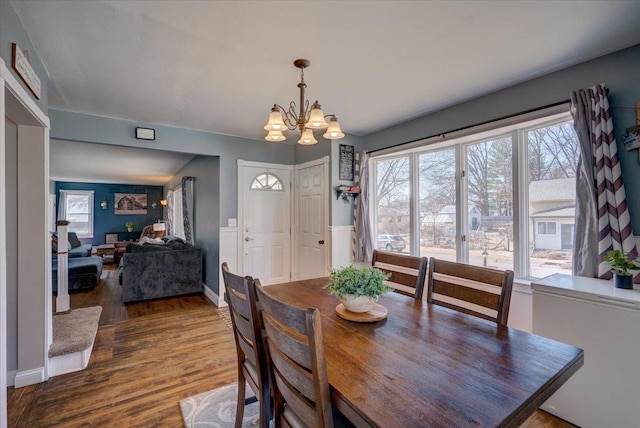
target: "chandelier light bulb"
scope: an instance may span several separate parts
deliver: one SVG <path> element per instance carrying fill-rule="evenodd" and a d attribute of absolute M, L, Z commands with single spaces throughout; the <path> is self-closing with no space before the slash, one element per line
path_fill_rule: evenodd
<path fill-rule="evenodd" d="M 270 131 L 281 131 L 287 128 L 285 124 L 281 113 L 278 108 L 274 106 L 271 111 L 267 123 L 264 127 L 265 130 Z"/>
<path fill-rule="evenodd" d="M 309 119 L 306 125 L 307 128 L 316 129 L 326 129 L 329 125 L 324 118 L 324 114 L 322 110 L 320 105 L 317 100 L 313 105 L 311 110 Z"/>
<path fill-rule="evenodd" d="M 312 145 L 317 143 L 318 142 L 314 137 L 312 129 L 305 129 L 301 136 L 300 140 L 298 142 L 299 144 L 306 145 Z"/>
<path fill-rule="evenodd" d="M 344 138 L 345 134 L 341 130 L 339 123 L 336 116 L 331 117 L 329 125 L 326 132 L 323 135 L 324 138 L 327 139 L 335 140 Z"/>
<path fill-rule="evenodd" d="M 266 135 L 265 140 L 275 142 L 279 142 L 284 141 L 287 139 L 281 131 L 275 130 L 277 131 L 269 131 L 267 137 Z"/>

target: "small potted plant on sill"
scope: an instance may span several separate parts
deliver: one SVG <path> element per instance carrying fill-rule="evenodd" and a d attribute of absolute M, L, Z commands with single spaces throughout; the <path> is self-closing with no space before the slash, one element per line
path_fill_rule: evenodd
<path fill-rule="evenodd" d="M 133 231 L 135 224 L 134 222 L 130 221 L 129 221 L 125 223 L 125 225 L 127 228 L 128 232 L 133 232 Z"/>
<path fill-rule="evenodd" d="M 391 276 L 380 270 L 370 266 L 365 266 L 359 267 L 353 265 L 339 269 L 333 269 L 330 275 L 332 282 L 326 286 L 333 295 L 339 298 L 348 311 L 359 313 L 366 312 L 372 309 L 381 295 L 392 289 L 383 283 Z"/>
<path fill-rule="evenodd" d="M 620 250 L 612 250 L 605 255 L 604 260 L 611 265 L 614 276 L 614 285 L 616 288 L 631 289 L 633 288 L 632 271 L 636 270 L 640 270 L 640 266 L 636 260 L 629 257 L 629 254 Z"/>

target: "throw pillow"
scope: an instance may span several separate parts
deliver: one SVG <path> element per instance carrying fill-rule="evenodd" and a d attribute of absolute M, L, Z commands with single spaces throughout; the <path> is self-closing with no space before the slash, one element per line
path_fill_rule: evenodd
<path fill-rule="evenodd" d="M 82 244 L 80 240 L 78 238 L 76 233 L 74 232 L 69 232 L 68 235 L 68 240 L 70 245 L 72 249 L 75 248 L 80 247 Z"/>
<path fill-rule="evenodd" d="M 51 241 L 52 251 L 55 253 L 57 253 L 58 245 L 58 240 L 57 235 L 53 234 L 51 236 Z"/>

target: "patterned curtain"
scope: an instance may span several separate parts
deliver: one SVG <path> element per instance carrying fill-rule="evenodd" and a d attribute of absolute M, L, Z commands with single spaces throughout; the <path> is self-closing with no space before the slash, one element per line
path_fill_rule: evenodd
<path fill-rule="evenodd" d="M 576 223 L 573 262 L 573 274 L 608 279 L 612 278 L 609 264 L 603 260 L 605 254 L 611 250 L 616 249 L 636 255 L 637 251 L 626 200 L 626 195 L 622 177 L 608 99 L 608 89 L 602 85 L 597 85 L 592 88 L 571 93 L 571 111 L 580 146 L 581 155 L 578 167 L 578 174 L 576 182 Z"/>
<path fill-rule="evenodd" d="M 356 185 L 362 189 L 359 197 L 355 199 L 354 205 L 355 215 L 355 228 L 354 259 L 357 262 L 370 262 L 372 258 L 373 248 L 372 232 L 370 218 L 370 205 L 369 172 L 369 167 L 368 165 L 369 157 L 366 151 L 360 151 L 356 157 L 357 162 L 356 169 Z"/>
<path fill-rule="evenodd" d="M 185 238 L 188 243 L 194 244 L 195 240 L 193 226 L 194 216 L 194 185 L 195 177 L 187 176 L 182 177 L 182 198 L 183 218 Z"/>
<path fill-rule="evenodd" d="M 174 219 L 173 205 L 174 203 L 173 199 L 174 197 L 174 190 L 168 190 L 166 198 L 168 204 L 164 208 L 165 210 L 164 217 L 166 221 L 167 235 L 170 235 L 174 233 L 173 229 Z"/>

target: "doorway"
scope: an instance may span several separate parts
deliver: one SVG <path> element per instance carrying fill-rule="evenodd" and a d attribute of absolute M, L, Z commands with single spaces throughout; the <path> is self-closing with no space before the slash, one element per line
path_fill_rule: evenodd
<path fill-rule="evenodd" d="M 290 281 L 291 277 L 291 177 L 292 167 L 287 165 L 269 164 L 256 162 L 238 161 L 238 176 L 239 224 L 238 243 L 240 271 L 244 275 L 249 275 L 259 279 L 265 285 Z"/>
<path fill-rule="evenodd" d="M 294 267 L 293 278 L 298 280 L 313 278 L 328 276 L 328 253 L 329 245 L 327 237 L 328 226 L 327 221 L 329 216 L 328 209 L 328 170 L 329 160 L 327 156 L 321 159 L 296 166 L 295 175 L 295 235 Z"/>

